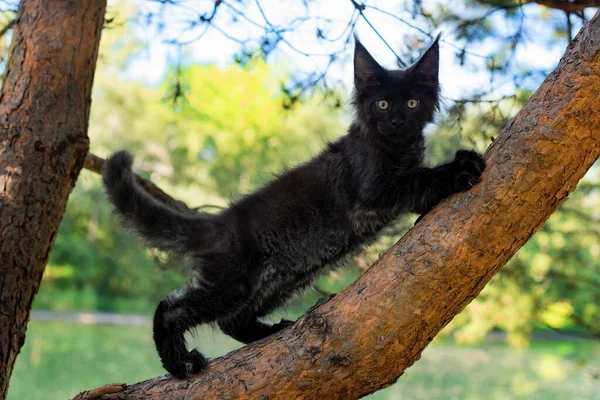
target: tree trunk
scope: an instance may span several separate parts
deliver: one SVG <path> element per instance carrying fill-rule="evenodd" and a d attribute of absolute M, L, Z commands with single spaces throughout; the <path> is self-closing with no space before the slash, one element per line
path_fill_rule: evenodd
<path fill-rule="evenodd" d="M 6 397 L 8 382 L 16 357 L 24 343 L 26 327 L 33 298 L 38 289 L 53 241 L 66 206 L 68 196 L 82 167 L 89 145 L 87 133 L 92 83 L 106 4 L 106 0 L 21 0 L 3 85 L 0 95 L 0 400 Z"/>
<path fill-rule="evenodd" d="M 291 327 L 270 338 L 254 343 L 211 362 L 208 371 L 188 381 L 163 376 L 133 385 L 118 393 L 103 395 L 103 399 L 239 399 L 349 399 L 358 398 L 393 384 L 418 358 L 434 336 L 477 295 L 491 278 L 537 230 L 575 187 L 600 154 L 600 12 L 582 30 L 571 44 L 556 69 L 486 152 L 488 167 L 482 182 L 466 193 L 458 194 L 442 203 L 409 232 L 355 283 L 323 305 L 310 310 Z"/>

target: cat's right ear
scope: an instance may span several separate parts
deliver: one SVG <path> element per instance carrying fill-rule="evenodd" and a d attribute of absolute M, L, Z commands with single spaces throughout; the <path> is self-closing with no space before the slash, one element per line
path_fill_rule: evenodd
<path fill-rule="evenodd" d="M 407 70 L 412 79 L 419 84 L 425 86 L 430 86 L 436 89 L 439 85 L 439 41 L 442 33 L 439 33 L 433 42 L 415 63 Z"/>
<path fill-rule="evenodd" d="M 355 35 L 354 37 L 355 41 L 354 62 L 354 80 L 355 86 L 358 91 L 361 91 L 367 88 L 379 85 L 381 78 L 385 75 L 385 71 L 370 54 Z"/>

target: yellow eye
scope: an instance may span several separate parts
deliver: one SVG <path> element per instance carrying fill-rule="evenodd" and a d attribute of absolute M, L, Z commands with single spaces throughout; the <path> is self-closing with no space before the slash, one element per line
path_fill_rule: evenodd
<path fill-rule="evenodd" d="M 409 99 L 407 102 L 407 104 L 408 108 L 413 109 L 417 107 L 419 103 L 419 101 L 415 99 Z"/>
<path fill-rule="evenodd" d="M 384 110 L 388 109 L 389 105 L 389 103 L 385 100 L 380 100 L 376 103 L 379 109 Z"/>

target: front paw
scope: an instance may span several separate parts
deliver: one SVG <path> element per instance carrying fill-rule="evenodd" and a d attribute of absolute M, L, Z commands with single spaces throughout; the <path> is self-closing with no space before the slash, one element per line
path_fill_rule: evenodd
<path fill-rule="evenodd" d="M 458 192 L 468 190 L 476 184 L 480 182 L 482 173 L 485 169 L 485 163 L 481 154 L 471 150 L 457 150 L 453 163 L 455 168 L 454 179 L 455 190 Z"/>

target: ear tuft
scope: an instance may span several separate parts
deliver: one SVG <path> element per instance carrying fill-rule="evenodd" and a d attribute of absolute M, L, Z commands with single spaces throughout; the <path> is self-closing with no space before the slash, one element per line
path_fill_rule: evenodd
<path fill-rule="evenodd" d="M 358 91 L 361 91 L 367 88 L 379 85 L 381 78 L 385 75 L 385 71 L 370 54 L 358 39 L 358 38 L 355 34 L 354 69 L 354 80 L 355 86 Z"/>

